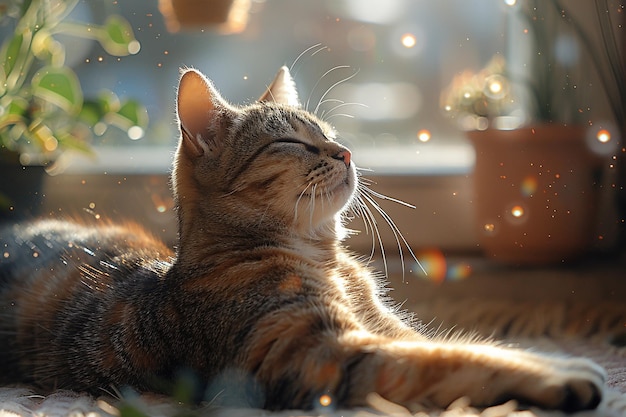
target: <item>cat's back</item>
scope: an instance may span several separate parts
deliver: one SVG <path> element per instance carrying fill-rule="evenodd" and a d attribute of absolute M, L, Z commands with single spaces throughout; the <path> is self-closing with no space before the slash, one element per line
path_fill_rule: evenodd
<path fill-rule="evenodd" d="M 134 224 L 118 225 L 107 223 L 82 224 L 77 222 L 56 220 L 42 220 L 3 227 L 0 231 L 0 290 L 4 290 L 18 278 L 21 286 L 33 282 L 35 275 L 48 274 L 53 279 L 62 279 L 65 272 L 71 274 L 81 269 L 92 267 L 101 269 L 121 267 L 131 267 L 147 260 L 157 260 L 168 261 L 172 256 L 170 249 L 152 235 Z"/>
<path fill-rule="evenodd" d="M 1 379 L 13 379 L 12 374 L 32 375 L 34 380 L 45 380 L 49 377 L 45 368 L 40 366 L 38 376 L 27 369 L 42 362 L 57 362 L 57 366 L 68 366 L 68 361 L 59 356 L 76 348 L 77 339 L 98 345 L 99 334 L 85 334 L 89 322 L 98 317 L 98 311 L 115 305 L 119 311 L 127 310 L 130 300 L 152 293 L 158 289 L 170 267 L 171 251 L 157 239 L 137 226 L 102 223 L 86 224 L 53 220 L 44 220 L 4 227 L 0 231 L 0 331 L 3 336 L 0 341 L 0 368 L 3 372 Z M 32 355 L 24 355 L 27 346 L 37 346 Z M 101 323 L 100 327 L 104 333 L 106 323 Z"/>

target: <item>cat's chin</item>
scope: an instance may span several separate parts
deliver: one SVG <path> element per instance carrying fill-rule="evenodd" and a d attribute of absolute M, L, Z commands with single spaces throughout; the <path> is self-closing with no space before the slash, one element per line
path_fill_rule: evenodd
<path fill-rule="evenodd" d="M 332 214 L 334 215 L 342 211 L 350 202 L 355 192 L 356 177 L 349 170 L 346 176 L 333 187 L 329 189 L 328 193 L 331 197 L 334 209 Z"/>
<path fill-rule="evenodd" d="M 309 237 L 319 237 L 320 233 L 331 232 L 334 236 L 338 216 L 349 206 L 353 196 L 355 187 L 353 182 L 342 182 L 330 190 L 324 195 L 316 195 L 314 204 L 313 213 L 308 212 L 303 216 L 296 215 L 295 221 L 297 225 L 296 228 Z M 300 207 L 303 209 L 310 209 L 309 205 L 312 197 L 308 194 L 307 201 L 300 201 Z M 325 200 L 321 204 L 321 199 Z"/>

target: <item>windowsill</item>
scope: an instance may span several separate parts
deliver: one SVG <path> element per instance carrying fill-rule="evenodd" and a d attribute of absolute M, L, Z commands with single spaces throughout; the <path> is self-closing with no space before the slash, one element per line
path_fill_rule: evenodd
<path fill-rule="evenodd" d="M 406 147 L 354 150 L 358 166 L 363 167 L 363 175 L 372 182 L 371 189 L 414 205 L 414 210 L 390 201 L 379 201 L 382 207 L 394 221 L 413 247 L 434 247 L 472 250 L 477 246 L 472 224 L 471 172 L 474 158 L 473 149 L 468 145 L 443 145 L 428 143 Z M 64 214 L 95 213 L 113 220 L 133 220 L 143 224 L 169 242 L 176 240 L 176 224 L 169 180 L 174 147 L 132 147 L 126 149 L 98 147 L 97 158 L 92 159 L 79 155 L 74 157 L 70 164 L 62 174 L 46 179 L 44 213 Z M 364 232 L 351 238 L 349 244 L 353 249 L 369 254 L 373 237 Z M 397 242 L 391 230 L 379 216 L 378 223 L 385 248 L 396 248 Z M 357 218 L 348 226 L 353 229 L 365 231 L 363 221 Z"/>
<path fill-rule="evenodd" d="M 418 175 L 423 176 L 464 175 L 470 172 L 474 163 L 474 151 L 471 145 L 462 143 L 458 144 L 427 144 L 401 146 L 399 145 L 376 148 L 359 148 L 353 149 L 354 159 L 358 167 L 370 170 L 376 175 Z M 115 147 L 99 147 L 95 149 L 96 158 L 89 158 L 82 155 L 75 155 L 70 158 L 64 173 L 71 174 L 156 174 L 169 172 L 175 148 L 173 144 L 172 147 L 158 146 L 159 147 L 135 146 L 125 148 Z"/>

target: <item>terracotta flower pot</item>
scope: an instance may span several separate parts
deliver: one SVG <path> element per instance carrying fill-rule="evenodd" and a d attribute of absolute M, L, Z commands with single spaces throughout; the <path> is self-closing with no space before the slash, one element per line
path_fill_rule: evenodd
<path fill-rule="evenodd" d="M 574 258 L 587 250 L 591 241 L 595 220 L 598 182 L 601 172 L 601 160 L 587 147 L 586 128 L 552 125 L 543 125 L 537 127 L 505 131 L 501 130 L 490 130 L 467 132 L 476 150 L 476 161 L 474 175 L 474 202 L 476 209 L 476 225 L 482 249 L 489 258 L 503 263 L 527 265 L 553 263 L 559 263 Z"/>
<path fill-rule="evenodd" d="M 164 17 L 169 32 L 176 32 L 183 28 L 204 28 L 213 27 L 224 33 L 232 33 L 241 31 L 246 26 L 247 20 L 247 15 L 250 5 L 250 0 L 159 0 L 159 9 Z"/>

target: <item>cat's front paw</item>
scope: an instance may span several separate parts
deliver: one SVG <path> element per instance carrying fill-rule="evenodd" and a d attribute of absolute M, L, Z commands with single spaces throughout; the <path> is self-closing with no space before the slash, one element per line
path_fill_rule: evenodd
<path fill-rule="evenodd" d="M 526 382 L 517 394 L 518 399 L 522 402 L 550 409 L 557 409 L 569 412 L 592 409 L 596 408 L 601 401 L 605 379 L 605 373 L 603 369 L 592 361 L 577 358 L 575 359 L 550 359 L 541 375 L 537 375 L 538 380 Z"/>
<path fill-rule="evenodd" d="M 568 381 L 562 390 L 561 399 L 557 407 L 565 411 L 574 411 L 592 409 L 596 408 L 599 404 L 602 398 L 602 388 L 593 381 L 585 379 L 575 379 Z"/>

